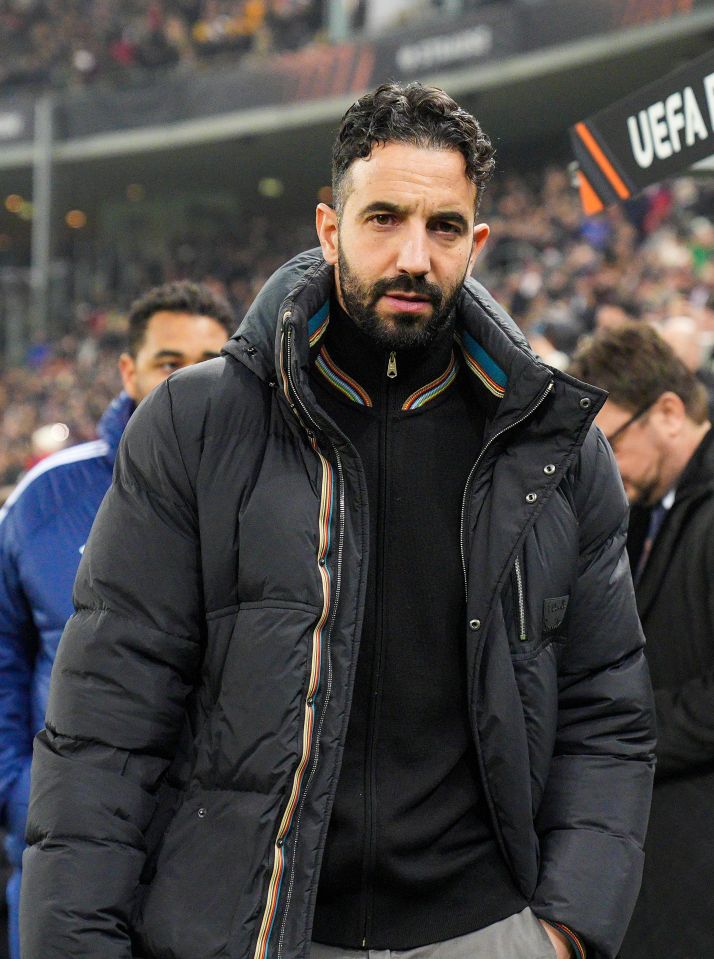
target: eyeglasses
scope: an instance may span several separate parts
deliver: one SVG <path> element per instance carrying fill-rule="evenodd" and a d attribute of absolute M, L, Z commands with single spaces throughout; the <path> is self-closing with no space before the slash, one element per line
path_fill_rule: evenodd
<path fill-rule="evenodd" d="M 611 434 L 606 437 L 611 447 L 613 447 L 618 438 L 622 436 L 626 430 L 645 415 L 651 408 L 654 404 L 649 402 L 647 405 L 639 409 Z"/>

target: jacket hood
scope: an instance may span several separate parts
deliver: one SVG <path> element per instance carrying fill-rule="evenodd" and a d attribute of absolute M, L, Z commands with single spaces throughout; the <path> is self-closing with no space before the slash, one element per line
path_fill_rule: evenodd
<path fill-rule="evenodd" d="M 123 391 L 110 403 L 102 416 L 97 427 L 98 436 L 109 446 L 109 458 L 113 462 L 122 435 L 130 418 L 136 407 L 136 402 Z"/>

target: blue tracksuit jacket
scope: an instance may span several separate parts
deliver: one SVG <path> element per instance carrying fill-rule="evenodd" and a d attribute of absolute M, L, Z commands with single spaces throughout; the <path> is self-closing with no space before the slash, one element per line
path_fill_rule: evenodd
<path fill-rule="evenodd" d="M 111 483 L 113 465 L 119 441 L 135 403 L 123 392 L 106 410 L 98 426 L 99 440 L 71 447 L 41 461 L 23 478 L 0 512 L 0 803 L 7 832 L 7 854 L 15 872 L 8 891 L 11 934 L 15 923 L 29 786 L 33 736 L 43 726 L 51 671 L 64 625 L 73 611 L 72 588 L 81 554 L 99 505 Z"/>

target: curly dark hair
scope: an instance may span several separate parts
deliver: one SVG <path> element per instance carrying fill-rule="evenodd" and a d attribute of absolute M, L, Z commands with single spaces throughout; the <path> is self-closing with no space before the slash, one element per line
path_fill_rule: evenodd
<path fill-rule="evenodd" d="M 142 344 L 148 323 L 152 316 L 159 312 L 183 313 L 209 317 L 224 327 L 229 337 L 235 331 L 236 323 L 231 308 L 225 299 L 205 285 L 185 280 L 171 282 L 152 288 L 133 302 L 130 308 L 128 320 L 128 346 L 130 354 L 135 357 Z"/>
<path fill-rule="evenodd" d="M 355 160 L 368 158 L 375 146 L 395 142 L 408 143 L 419 147 L 458 150 L 464 157 L 467 177 L 476 185 L 476 211 L 486 184 L 492 175 L 495 164 L 492 144 L 476 119 L 441 89 L 414 82 L 404 85 L 390 80 L 356 101 L 344 114 L 332 149 L 332 184 L 335 209 L 340 213 L 347 198 L 346 186 L 350 167 Z"/>

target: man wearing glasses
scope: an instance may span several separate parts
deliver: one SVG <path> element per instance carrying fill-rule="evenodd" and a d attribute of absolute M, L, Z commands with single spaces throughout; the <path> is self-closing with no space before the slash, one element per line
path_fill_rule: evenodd
<path fill-rule="evenodd" d="M 714 926 L 711 920 L 714 897 L 714 830 L 711 811 L 714 794 L 714 483 L 714 437 L 708 417 L 706 390 L 652 327 L 630 323 L 625 327 L 600 333 L 581 350 L 569 372 L 609 391 L 609 398 L 596 420 L 613 447 L 626 491 L 633 508 L 628 544 L 655 695 L 658 730 L 656 779 L 648 837 L 642 891 L 621 955 L 622 959 L 679 959 L 714 955 Z"/>

